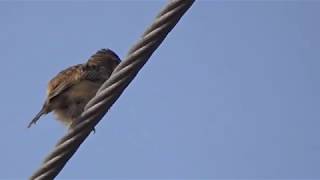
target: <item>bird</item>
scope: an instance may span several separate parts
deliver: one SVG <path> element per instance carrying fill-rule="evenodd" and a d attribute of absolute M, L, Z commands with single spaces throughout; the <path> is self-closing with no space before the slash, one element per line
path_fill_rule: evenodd
<path fill-rule="evenodd" d="M 65 69 L 60 72 L 48 82 L 46 97 L 41 109 L 31 121 L 28 125 L 28 129 L 34 124 L 36 124 L 40 117 L 49 113 L 53 112 L 56 117 L 56 119 L 60 121 L 70 129 L 74 126 L 77 119 L 80 116 L 89 100 L 94 96 L 102 84 L 109 78 L 113 71 L 121 61 L 118 55 L 110 49 L 101 49 L 91 56 L 88 61 L 82 64 L 78 64 Z"/>

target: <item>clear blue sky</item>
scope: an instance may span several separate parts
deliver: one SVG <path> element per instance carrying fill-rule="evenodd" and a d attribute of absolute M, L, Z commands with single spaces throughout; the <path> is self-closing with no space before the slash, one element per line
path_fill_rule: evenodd
<path fill-rule="evenodd" d="M 89 137 L 59 175 L 57 179 L 176 178 L 255 178 L 320 178 L 320 121 L 320 87 L 319 83 L 320 71 L 320 27 L 319 23 L 320 11 L 320 1 L 299 1 L 246 2 L 236 1 L 198 1 L 187 13 L 156 52 L 97 127 L 97 133 Z M 58 140 L 67 130 L 50 115 L 45 117 L 35 126 L 30 129 L 25 128 L 31 119 L 39 110 L 44 100 L 47 82 L 58 72 L 68 66 L 84 62 L 94 53 L 101 48 L 112 48 L 122 59 L 166 2 L 162 1 L 149 2 L 145 1 L 53 2 L 9 2 L 1 1 L 0 6 L 0 24 L 1 94 L 0 168 L 0 178 L 11 178 L 26 179 L 38 168 L 46 155 L 51 151 Z"/>

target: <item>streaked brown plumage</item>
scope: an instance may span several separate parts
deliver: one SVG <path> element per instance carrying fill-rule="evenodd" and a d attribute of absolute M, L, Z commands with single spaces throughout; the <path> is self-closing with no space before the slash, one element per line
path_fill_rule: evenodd
<path fill-rule="evenodd" d="M 87 103 L 95 94 L 104 81 L 108 79 L 115 68 L 120 62 L 119 58 L 114 52 L 109 49 L 102 49 L 95 53 L 86 63 L 73 66 L 66 69 L 57 74 L 53 79 L 49 81 L 47 91 L 47 96 L 45 101 L 41 110 L 29 124 L 28 127 L 31 127 L 31 125 L 36 123 L 42 115 L 52 112 L 56 115 L 57 119 L 61 121 L 69 127 L 81 114 L 84 108 Z"/>

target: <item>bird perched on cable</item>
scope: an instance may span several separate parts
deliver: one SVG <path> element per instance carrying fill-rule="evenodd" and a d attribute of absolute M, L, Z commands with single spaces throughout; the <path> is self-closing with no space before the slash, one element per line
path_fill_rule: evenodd
<path fill-rule="evenodd" d="M 49 81 L 47 91 L 47 96 L 45 101 L 40 111 L 29 124 L 28 128 L 37 122 L 41 116 L 53 112 L 56 116 L 56 118 L 62 122 L 70 128 L 83 111 L 85 106 L 91 98 L 95 95 L 97 91 L 103 83 L 105 81 L 108 79 L 113 71 L 120 62 L 120 58 L 110 49 L 103 49 L 98 51 L 93 55 L 89 59 L 86 63 L 72 66 L 64 70 L 57 74 L 54 78 Z"/>

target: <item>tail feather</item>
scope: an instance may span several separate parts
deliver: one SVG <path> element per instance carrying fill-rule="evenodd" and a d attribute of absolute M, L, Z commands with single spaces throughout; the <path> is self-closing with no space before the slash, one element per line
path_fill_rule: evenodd
<path fill-rule="evenodd" d="M 40 118 L 42 115 L 47 114 L 47 113 L 44 107 L 40 110 L 40 111 L 32 120 L 28 125 L 28 129 L 29 128 L 34 124 L 36 124 L 36 123 Z"/>

